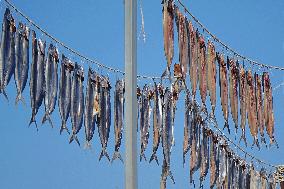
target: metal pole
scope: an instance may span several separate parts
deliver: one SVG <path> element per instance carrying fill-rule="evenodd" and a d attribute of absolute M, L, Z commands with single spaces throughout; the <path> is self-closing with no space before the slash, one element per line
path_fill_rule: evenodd
<path fill-rule="evenodd" d="M 126 151 L 125 158 L 125 189 L 138 189 L 137 182 L 137 128 L 137 96 L 136 92 L 137 88 L 137 69 L 136 65 L 137 57 L 136 58 L 137 44 L 137 0 L 125 0 L 125 103 L 126 107 L 125 116 L 125 147 Z"/>

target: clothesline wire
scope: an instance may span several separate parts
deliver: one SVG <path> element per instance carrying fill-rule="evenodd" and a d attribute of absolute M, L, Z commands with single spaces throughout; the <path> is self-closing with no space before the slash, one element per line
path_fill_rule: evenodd
<path fill-rule="evenodd" d="M 24 18 L 32 25 L 44 34 L 55 42 L 63 47 L 74 54 L 83 59 L 87 61 L 95 64 L 102 68 L 106 69 L 115 73 L 119 73 L 123 75 L 125 75 L 125 72 L 115 68 L 103 64 L 96 60 L 94 60 L 85 56 L 81 54 L 77 51 L 68 46 L 50 34 L 38 25 L 26 15 L 22 12 L 8 0 L 4 0 L 12 9 Z M 162 77 L 154 77 L 142 75 L 137 75 L 138 78 L 147 79 L 159 79 Z"/>
<path fill-rule="evenodd" d="M 218 42 L 220 44 L 228 50 L 235 55 L 235 56 L 247 61 L 249 63 L 253 65 L 256 65 L 260 67 L 264 67 L 266 68 L 280 70 L 284 70 L 284 67 L 281 67 L 264 64 L 258 62 L 242 55 L 227 45 L 218 38 L 213 34 L 197 19 L 187 8 L 181 1 L 182 0 L 178 0 L 178 3 L 184 8 L 185 12 L 187 12 L 200 27 L 214 39 L 214 41 Z"/>

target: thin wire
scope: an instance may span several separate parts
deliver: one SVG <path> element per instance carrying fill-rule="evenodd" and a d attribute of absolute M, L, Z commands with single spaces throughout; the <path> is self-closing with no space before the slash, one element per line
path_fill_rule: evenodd
<path fill-rule="evenodd" d="M 32 25 L 44 34 L 55 42 L 71 52 L 81 58 L 87 61 L 95 64 L 103 68 L 116 73 L 121 73 L 119 74 L 125 75 L 125 72 L 122 71 L 118 69 L 107 66 L 103 64 L 96 60 L 93 60 L 81 54 L 77 51 L 69 47 L 65 44 L 54 37 L 38 25 L 27 16 L 23 13 L 9 1 L 8 0 L 4 0 L 12 9 L 24 18 Z M 138 78 L 149 79 L 159 79 L 162 77 L 149 76 L 141 75 L 137 75 Z"/>
<path fill-rule="evenodd" d="M 240 54 L 236 51 L 227 45 L 210 32 L 194 15 L 190 12 L 189 11 L 183 3 L 179 0 L 178 1 L 178 2 L 185 10 L 194 20 L 197 24 L 217 42 L 221 44 L 224 48 L 232 53 L 236 56 L 244 60 L 249 61 L 247 62 L 253 65 L 257 65 L 261 67 L 264 67 L 272 69 L 280 70 L 284 70 L 284 68 L 282 67 L 274 66 L 260 63 L 255 61 Z"/>

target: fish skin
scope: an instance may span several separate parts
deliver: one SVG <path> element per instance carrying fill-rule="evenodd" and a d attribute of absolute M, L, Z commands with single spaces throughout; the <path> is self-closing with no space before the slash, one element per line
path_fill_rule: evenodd
<path fill-rule="evenodd" d="M 96 89 L 97 83 L 96 85 L 96 80 L 97 74 L 90 68 L 89 67 L 88 74 L 88 79 L 86 89 L 85 101 L 84 112 L 84 119 L 85 135 L 86 141 L 85 148 L 91 148 L 91 140 L 92 140 L 95 128 L 96 114 L 95 110 L 96 96 L 95 96 L 98 89 Z"/>
<path fill-rule="evenodd" d="M 52 128 L 54 127 L 51 119 L 51 115 L 53 112 L 55 108 L 57 99 L 58 83 L 58 64 L 59 60 L 58 56 L 58 51 L 56 47 L 51 44 L 50 45 L 48 49 L 48 53 L 46 59 L 44 70 L 45 74 L 44 75 L 45 79 L 44 80 L 44 98 L 45 114 L 42 120 L 42 124 L 43 124 L 48 120 Z"/>
<path fill-rule="evenodd" d="M 210 146 L 210 188 L 212 189 L 216 185 L 217 177 L 218 177 L 217 172 L 217 149 L 218 151 L 217 144 L 217 137 L 213 135 L 211 135 Z"/>
<path fill-rule="evenodd" d="M 111 113 L 110 109 L 111 107 L 110 96 L 110 92 L 111 86 L 109 82 L 109 78 L 104 76 L 103 75 L 101 79 L 100 92 L 100 109 L 98 125 L 98 129 L 102 147 L 102 150 L 99 158 L 99 162 L 101 160 L 104 155 L 108 160 L 110 163 L 110 158 L 106 150 L 107 150 L 107 147 L 110 129 L 111 123 Z"/>
<path fill-rule="evenodd" d="M 263 75 L 263 80 L 264 98 L 264 115 L 266 130 L 268 135 L 270 139 L 270 145 L 273 145 L 271 144 L 276 143 L 277 148 L 278 146 L 278 145 L 275 139 L 274 134 L 274 119 L 273 104 L 272 87 L 271 85 L 269 76 L 267 72 L 264 72 Z"/>
<path fill-rule="evenodd" d="M 62 59 L 60 73 L 59 88 L 58 101 L 59 111 L 61 118 L 62 122 L 60 130 L 60 134 L 62 134 L 62 133 L 65 129 L 69 135 L 70 133 L 67 127 L 66 123 L 70 114 L 71 102 L 71 93 L 72 77 L 72 73 L 74 69 L 74 63 L 62 54 Z"/>
<path fill-rule="evenodd" d="M 207 86 L 209 93 L 212 110 L 212 115 L 214 118 L 216 103 L 216 63 L 215 65 L 216 57 L 215 47 L 214 44 L 210 41 L 208 39 L 207 58 Z"/>
<path fill-rule="evenodd" d="M 141 117 L 140 118 L 140 139 L 141 143 L 140 154 L 140 160 L 141 162 L 143 157 L 146 162 L 147 160 L 145 155 L 145 151 L 147 147 L 148 143 L 149 136 L 150 122 L 151 110 L 152 112 L 150 105 L 151 107 L 150 100 L 150 90 L 148 86 L 146 84 L 143 88 L 142 95 L 140 113 Z"/>
<path fill-rule="evenodd" d="M 202 133 L 203 137 L 201 147 L 201 159 L 200 176 L 200 188 L 203 188 L 203 182 L 205 179 L 208 173 L 209 165 L 209 145 L 210 139 L 208 135 L 209 135 L 209 130 L 204 127 L 202 129 Z"/>
<path fill-rule="evenodd" d="M 194 99 L 196 95 L 196 94 L 198 78 L 198 66 L 197 61 L 198 57 L 197 52 L 198 54 L 198 42 L 197 37 L 198 35 L 194 29 L 191 22 L 189 22 L 190 40 L 190 67 L 189 71 L 191 84 L 192 95 Z"/>
<path fill-rule="evenodd" d="M 220 151 L 219 168 L 220 173 L 219 174 L 219 181 L 220 187 L 221 185 L 224 189 L 226 183 L 227 177 L 227 154 L 225 148 L 224 144 L 223 146 L 222 144 L 219 149 Z"/>
<path fill-rule="evenodd" d="M 260 172 L 260 189 L 266 189 L 267 187 L 267 179 L 266 172 L 264 168 L 262 168 Z"/>
<path fill-rule="evenodd" d="M 256 93 L 256 100 L 257 118 L 257 124 L 260 132 L 261 138 L 261 142 L 265 144 L 266 144 L 266 141 L 264 135 L 265 120 L 264 119 L 263 103 L 262 92 L 262 82 L 260 76 L 257 74 L 255 74 Z"/>
<path fill-rule="evenodd" d="M 173 132 L 173 118 L 174 114 L 173 107 L 174 109 L 173 99 L 173 95 L 171 91 L 170 93 L 169 88 L 165 89 L 163 107 L 163 116 L 162 137 L 162 143 L 164 159 L 163 162 L 161 180 L 160 184 L 160 188 L 165 188 L 166 184 L 167 177 L 169 176 L 175 185 L 175 183 L 174 178 L 171 171 L 170 166 L 170 161 L 171 149 L 173 145 L 174 141 Z"/>
<path fill-rule="evenodd" d="M 191 113 L 190 109 L 191 107 L 190 96 L 189 92 L 187 92 L 185 98 L 185 114 L 184 127 L 184 131 L 183 148 L 183 166 L 184 168 L 185 161 L 185 157 L 188 152 L 190 148 L 190 134 L 191 117 Z"/>
<path fill-rule="evenodd" d="M 241 119 L 240 126 L 242 130 L 242 134 L 239 142 L 243 139 L 246 146 L 247 146 L 247 143 L 245 133 L 246 122 L 247 106 L 247 86 L 246 73 L 244 67 L 240 65 L 239 77 L 240 79 L 239 85 L 239 89 L 240 107 L 240 113 Z"/>
<path fill-rule="evenodd" d="M 238 90 L 238 80 L 239 71 L 236 65 L 236 63 L 233 59 L 229 59 L 230 72 L 229 81 L 229 94 L 231 111 L 232 117 L 235 124 L 235 133 L 237 133 L 238 127 Z"/>
<path fill-rule="evenodd" d="M 15 69 L 14 78 L 16 86 L 17 92 L 16 100 L 15 101 L 15 105 L 17 105 L 19 101 L 22 101 L 25 106 L 25 101 L 23 95 L 22 97 L 22 93 L 26 85 L 27 80 L 28 76 L 29 64 L 29 28 L 22 23 L 20 22 L 16 33 L 15 56 Z"/>
<path fill-rule="evenodd" d="M 9 52 L 9 43 L 8 43 L 10 35 L 9 36 L 10 22 L 10 18 L 11 14 L 9 8 L 6 8 L 5 11 L 2 26 L 1 40 L 0 49 L 0 93 L 2 93 L 8 102 L 8 97 L 6 92 L 3 86 L 4 86 L 4 81 L 6 66 L 8 59 L 7 61 L 7 57 Z"/>
<path fill-rule="evenodd" d="M 207 68 L 206 51 L 206 47 L 204 37 L 201 35 L 199 38 L 198 42 L 199 44 L 199 55 L 198 68 L 199 74 L 198 72 L 199 78 L 199 84 L 200 94 L 203 105 L 204 106 L 205 106 L 207 94 Z"/>
<path fill-rule="evenodd" d="M 248 122 L 250 130 L 250 132 L 253 138 L 254 138 L 253 145 L 256 144 L 259 149 L 259 144 L 257 135 L 258 135 L 257 121 L 256 102 L 255 88 L 253 76 L 251 70 L 248 70 L 247 73 L 247 82 L 248 86 L 247 101 L 247 110 Z"/>
<path fill-rule="evenodd" d="M 164 50 L 167 63 L 167 68 L 165 72 L 163 73 L 162 77 L 165 76 L 169 75 L 170 66 L 171 66 L 174 54 L 174 9 L 173 0 L 165 0 L 163 3 L 163 11 L 162 9 L 163 15 L 163 32 L 164 46 Z"/>
<path fill-rule="evenodd" d="M 69 144 L 73 142 L 74 139 L 80 147 L 80 143 L 77 137 L 77 135 L 79 132 L 82 126 L 83 121 L 84 103 L 84 95 L 83 91 L 84 87 L 83 83 L 84 79 L 84 72 L 83 67 L 76 63 L 75 64 L 72 81 L 71 94 L 71 107 L 70 111 L 72 126 L 72 134 L 69 141 Z"/>
<path fill-rule="evenodd" d="M 224 129 L 225 128 L 227 128 L 230 135 L 230 130 L 228 122 L 228 83 L 227 72 L 227 68 L 226 64 L 224 60 L 223 54 L 221 54 L 217 53 L 217 58 L 219 65 L 219 82 L 221 98 L 221 102 L 223 114 L 225 121 Z"/>
<path fill-rule="evenodd" d="M 151 163 L 151 161 L 155 159 L 155 160 L 158 166 L 159 164 L 159 162 L 156 154 L 159 147 L 159 146 L 161 139 L 162 120 L 162 99 L 160 93 L 159 95 L 159 91 L 158 87 L 161 85 L 158 86 L 155 81 L 154 83 L 154 92 L 153 97 L 154 101 L 153 114 L 153 152 L 150 159 L 149 163 Z"/>
<path fill-rule="evenodd" d="M 124 80 L 117 80 L 115 87 L 114 98 L 114 121 L 115 147 L 115 151 L 113 155 L 112 162 L 116 159 L 120 159 L 123 164 L 123 160 L 120 154 L 119 149 L 121 144 L 123 129 L 124 108 L 124 94 L 125 90 L 124 85 Z"/>

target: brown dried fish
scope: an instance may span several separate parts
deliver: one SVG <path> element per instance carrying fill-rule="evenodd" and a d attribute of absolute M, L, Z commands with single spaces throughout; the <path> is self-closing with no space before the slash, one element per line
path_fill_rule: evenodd
<path fill-rule="evenodd" d="M 218 162 L 217 161 L 217 157 L 218 159 L 217 155 L 218 149 L 217 145 L 218 141 L 216 136 L 212 135 L 211 134 L 210 147 L 210 188 L 214 188 L 215 185 L 217 180 L 218 175 L 216 174 L 218 170 L 217 167 Z"/>
<path fill-rule="evenodd" d="M 240 107 L 241 122 L 240 126 L 242 130 L 242 134 L 240 140 L 241 142 L 242 138 L 244 140 L 246 147 L 247 145 L 247 143 L 245 133 L 246 120 L 247 98 L 247 86 L 246 73 L 244 68 L 242 67 L 244 66 L 240 66 L 240 70 L 239 77 L 240 80 L 239 85 L 240 88 L 239 89 Z"/>
<path fill-rule="evenodd" d="M 196 94 L 198 78 L 198 61 L 197 63 L 198 57 L 198 39 L 198 35 L 194 29 L 190 21 L 189 25 L 190 37 L 190 42 L 191 46 L 190 47 L 190 57 L 191 61 L 190 68 L 190 77 L 192 93 L 193 98 L 195 98 Z"/>
<path fill-rule="evenodd" d="M 199 45 L 199 49 L 198 47 L 199 53 L 198 65 L 199 77 L 199 86 L 201 99 L 204 106 L 205 106 L 207 93 L 207 69 L 206 52 L 206 48 L 204 38 L 203 36 L 200 36 L 198 41 Z"/>
<path fill-rule="evenodd" d="M 190 105 L 191 107 L 190 96 L 188 92 L 185 97 L 185 115 L 184 128 L 184 132 L 183 149 L 183 167 L 185 163 L 185 157 L 188 152 L 190 148 L 190 130 L 191 118 Z"/>
<path fill-rule="evenodd" d="M 225 128 L 227 128 L 229 133 L 230 133 L 230 130 L 228 122 L 228 83 L 227 72 L 227 68 L 226 64 L 224 60 L 223 54 L 221 54 L 217 53 L 217 58 L 219 65 L 219 81 L 221 98 L 221 102 L 223 114 L 225 121 L 224 129 Z"/>

